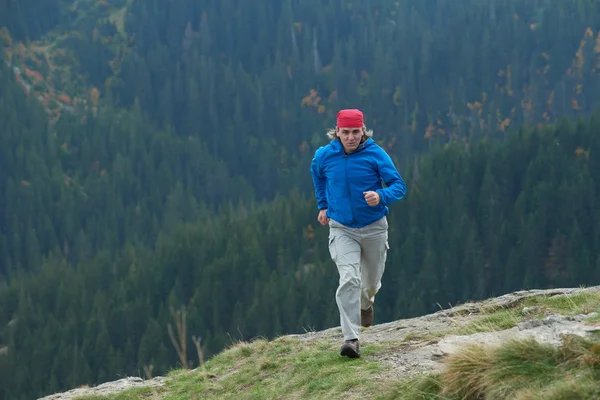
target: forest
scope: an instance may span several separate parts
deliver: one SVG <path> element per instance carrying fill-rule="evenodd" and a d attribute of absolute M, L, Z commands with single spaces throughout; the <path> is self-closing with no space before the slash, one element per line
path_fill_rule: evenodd
<path fill-rule="evenodd" d="M 161 375 L 174 368 L 198 366 L 197 340 L 208 358 L 236 341 L 339 326 L 335 295 L 338 273 L 327 252 L 327 228 L 319 226 L 309 167 L 316 148 L 327 144 L 326 130 L 334 126 L 339 108 L 361 108 L 377 143 L 389 153 L 409 187 L 406 198 L 390 207 L 390 252 L 377 307 L 375 324 L 436 311 L 451 304 L 500 295 L 513 290 L 600 284 L 600 157 L 600 70 L 600 4 L 591 0 L 398 0 L 262 0 L 148 1 L 132 0 L 25 0 L 0 4 L 0 399 L 28 399 L 83 385 L 93 385 L 128 375 L 147 377 Z M 176 350 L 180 332 L 185 339 L 185 351 Z"/>

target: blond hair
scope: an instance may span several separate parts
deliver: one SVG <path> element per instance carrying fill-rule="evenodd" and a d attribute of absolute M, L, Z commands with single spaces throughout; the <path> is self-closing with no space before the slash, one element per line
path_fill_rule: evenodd
<path fill-rule="evenodd" d="M 331 129 L 327 131 L 327 136 L 332 140 L 336 139 L 337 135 L 336 134 L 337 125 L 336 127 Z M 373 131 L 371 130 L 367 130 L 365 125 L 363 125 L 362 128 L 364 136 L 365 136 L 368 138 L 372 137 L 373 135 Z"/>

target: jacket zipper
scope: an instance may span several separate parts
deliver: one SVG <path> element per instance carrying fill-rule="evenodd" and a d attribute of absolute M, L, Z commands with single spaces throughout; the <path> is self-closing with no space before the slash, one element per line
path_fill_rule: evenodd
<path fill-rule="evenodd" d="M 346 176 L 345 174 L 346 186 L 347 190 L 349 199 L 350 201 L 350 209 L 352 217 L 352 222 L 353 226 L 355 223 L 355 219 L 353 211 L 352 202 L 352 198 L 349 186 L 348 179 L 348 154 L 344 154 L 345 162 L 345 168 Z"/>

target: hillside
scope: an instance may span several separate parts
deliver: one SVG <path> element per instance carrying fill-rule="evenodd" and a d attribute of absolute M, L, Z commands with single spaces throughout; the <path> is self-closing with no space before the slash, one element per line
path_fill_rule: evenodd
<path fill-rule="evenodd" d="M 483 301 L 467 303 L 424 316 L 374 325 L 362 330 L 363 355 L 357 361 L 341 357 L 337 353 L 342 337 L 339 328 L 302 334 L 281 336 L 270 340 L 259 338 L 249 342 L 236 342 L 194 370 L 173 370 L 165 377 L 158 377 L 147 380 L 132 378 L 106 383 L 95 388 L 83 388 L 48 396 L 41 400 L 162 399 L 214 398 L 295 399 L 417 399 L 475 399 L 483 396 L 487 399 L 592 399 L 600 395 L 600 286 L 586 288 L 519 291 Z"/>
<path fill-rule="evenodd" d="M 61 12 L 67 13 L 69 18 L 34 40 L 28 41 L 13 39 L 7 26 L 0 26 L 0 40 L 7 64 L 11 66 L 18 82 L 26 93 L 40 101 L 47 113 L 51 124 L 57 123 L 63 113 L 85 115 L 87 110 L 97 110 L 100 93 L 113 84 L 117 84 L 123 59 L 132 49 L 132 37 L 127 37 L 124 27 L 126 9 L 133 1 L 102 1 L 78 0 L 68 5 L 64 4 Z M 98 71 L 108 75 L 105 82 L 100 82 L 94 79 Z M 93 58 L 86 57 L 93 54 Z"/>
<path fill-rule="evenodd" d="M 102 101 L 115 102 L 119 107 L 132 108 L 137 100 L 154 125 L 185 135 L 201 135 L 213 157 L 221 158 L 238 174 L 249 166 L 235 163 L 240 151 L 229 136 L 244 124 L 244 143 L 268 146 L 271 161 L 292 173 L 298 162 L 305 163 L 304 153 L 321 142 L 318 132 L 331 126 L 337 109 L 349 104 L 365 109 L 370 126 L 381 133 L 382 142 L 394 156 L 407 158 L 440 142 L 487 137 L 503 137 L 510 126 L 553 123 L 562 116 L 588 115 L 598 104 L 599 6 L 593 2 L 568 1 L 556 6 L 546 0 L 532 2 L 479 0 L 442 1 L 375 1 L 339 2 L 318 0 L 273 2 L 263 0 L 254 8 L 236 0 L 168 3 L 127 0 L 45 0 L 46 15 L 31 15 L 29 11 L 0 10 L 16 18 L 0 22 L 0 41 L 7 61 L 25 92 L 40 100 L 54 124 L 66 110 L 81 115 L 83 110 L 96 109 Z M 284 182 L 264 169 L 272 188 L 269 198 L 279 191 Z M 348 30 L 341 27 L 352 20 L 358 28 Z M 302 135 L 286 134 L 300 124 Z M 217 132 L 228 136 L 221 141 Z"/>
<path fill-rule="evenodd" d="M 233 341 L 260 336 L 271 338 L 310 327 L 320 331 L 338 323 L 334 298 L 336 275 L 327 252 L 327 231 L 316 226 L 314 198 L 296 193 L 269 202 L 250 204 L 224 202 L 217 212 L 210 212 L 190 195 L 192 188 L 202 193 L 202 179 L 214 180 L 214 173 L 189 179 L 188 191 L 180 181 L 168 179 L 167 164 L 178 170 L 183 162 L 199 162 L 190 143 L 153 135 L 135 135 L 144 125 L 144 119 L 134 119 L 131 132 L 106 114 L 99 125 L 80 128 L 77 122 L 63 125 L 63 131 L 79 129 L 81 153 L 60 148 L 43 130 L 26 128 L 11 116 L 0 159 L 0 174 L 6 182 L 1 220 L 9 228 L 0 235 L 0 256 L 11 278 L 0 283 L 0 391 L 8 398 L 31 398 L 85 384 L 98 384 L 153 368 L 152 375 L 163 375 L 180 362 L 167 330 L 175 310 L 185 309 L 189 317 L 188 333 L 201 337 L 208 358 Z M 528 287 L 574 286 L 599 283 L 600 271 L 599 189 L 596 178 L 600 170 L 598 130 L 600 120 L 596 114 L 589 122 L 564 120 L 545 129 L 523 128 L 501 142 L 453 143 L 419 158 L 406 176 L 411 196 L 391 209 L 389 265 L 378 300 L 380 321 L 391 321 L 432 312 L 438 305 L 479 299 Z M 91 149 L 108 149 L 110 141 L 123 144 L 123 154 L 108 152 L 95 169 Z M 19 117 L 31 106 L 20 92 L 7 90 L 7 99 L 17 99 Z M 21 139 L 31 152 L 7 151 L 12 141 Z M 106 126 L 129 135 L 95 135 Z M 187 343 L 187 359 L 196 363 L 194 343 Z M 28 235 L 9 235 L 24 227 Z M 84 174 L 74 165 L 88 165 Z M 154 157 L 163 160 L 155 171 Z M 44 166 L 56 162 L 53 170 Z"/>

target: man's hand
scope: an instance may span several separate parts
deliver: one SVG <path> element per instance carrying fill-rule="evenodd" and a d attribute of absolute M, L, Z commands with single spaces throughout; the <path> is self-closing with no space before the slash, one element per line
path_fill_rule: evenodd
<path fill-rule="evenodd" d="M 378 193 L 374 191 L 366 191 L 368 192 L 363 192 L 366 202 L 371 206 L 375 206 L 379 204 L 380 202 L 380 197 Z"/>
<path fill-rule="evenodd" d="M 319 211 L 318 220 L 322 225 L 327 225 L 329 221 L 326 214 L 327 210 L 328 209 L 324 209 Z"/>

